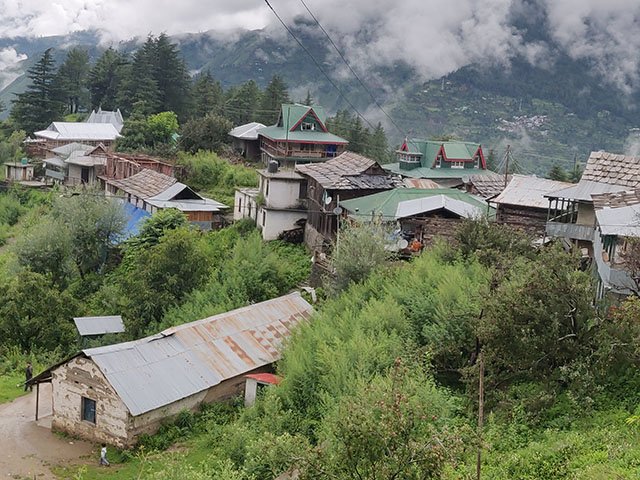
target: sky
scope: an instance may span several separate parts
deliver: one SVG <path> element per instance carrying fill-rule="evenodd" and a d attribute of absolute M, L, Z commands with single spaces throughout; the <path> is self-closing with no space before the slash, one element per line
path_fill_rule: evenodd
<path fill-rule="evenodd" d="M 304 7 L 304 1 L 356 67 L 365 71 L 369 66 L 390 65 L 399 60 L 406 61 L 427 79 L 437 78 L 471 63 L 489 62 L 507 67 L 515 55 L 522 55 L 535 65 L 551 67 L 560 50 L 577 59 L 585 59 L 614 86 L 625 94 L 640 89 L 640 0 L 271 0 L 272 7 L 290 24 L 296 16 L 311 19 Z M 171 0 L 0 0 L 0 37 L 58 35 L 86 29 L 100 29 L 104 43 L 164 32 L 174 34 L 215 30 L 224 35 L 241 28 L 251 29 L 268 28 L 276 35 L 285 33 L 263 0 Z M 545 29 L 553 43 L 525 40 L 523 26 L 527 23 Z M 8 71 L 22 58 L 20 53 L 9 48 L 0 51 L 0 71 Z"/>

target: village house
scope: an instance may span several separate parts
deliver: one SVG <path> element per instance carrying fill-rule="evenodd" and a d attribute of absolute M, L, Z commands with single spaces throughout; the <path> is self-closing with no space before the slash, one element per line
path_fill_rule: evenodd
<path fill-rule="evenodd" d="M 606 294 L 621 295 L 628 295 L 640 293 L 640 189 L 628 192 L 593 195 L 596 223 L 593 242 L 593 254 L 595 266 L 598 276 L 597 298 L 603 298 Z"/>
<path fill-rule="evenodd" d="M 323 246 L 334 240 L 338 226 L 338 214 L 336 210 L 340 201 L 364 196 L 383 191 L 392 189 L 401 185 L 401 180 L 385 171 L 376 161 L 355 153 L 347 151 L 332 159 L 322 163 L 303 164 L 296 167 L 296 172 L 303 175 L 306 181 L 307 213 L 304 235 L 305 242 L 310 249 L 314 250 L 318 249 L 322 250 Z"/>
<path fill-rule="evenodd" d="M 488 218 L 493 220 L 496 211 L 483 199 L 456 189 L 418 189 L 399 188 L 340 202 L 345 221 L 364 222 L 376 222 L 399 225 L 399 230 L 397 240 L 399 249 L 421 250 L 425 245 L 430 245 L 436 237 L 451 238 L 463 219 Z"/>
<path fill-rule="evenodd" d="M 276 125 L 263 128 L 256 130 L 260 141 L 261 158 L 264 165 L 268 167 L 270 161 L 276 161 L 281 168 L 292 168 L 296 165 L 302 163 L 321 162 L 337 156 L 345 151 L 348 141 L 329 132 L 325 124 L 326 114 L 321 106 L 308 106 L 297 104 L 283 104 Z"/>
<path fill-rule="evenodd" d="M 98 181 L 98 177 L 105 165 L 108 152 L 103 145 L 93 146 L 74 142 L 50 149 L 50 153 L 55 156 L 47 156 L 43 161 L 45 168 L 45 178 L 49 181 L 56 183 L 62 183 L 68 186 L 74 186 L 84 184 L 91 184 Z"/>
<path fill-rule="evenodd" d="M 306 220 L 306 181 L 303 176 L 290 169 L 279 169 L 277 162 L 272 160 L 267 169 L 259 170 L 259 184 L 258 189 L 240 189 L 236 191 L 234 202 L 234 219 L 249 218 L 253 219 L 261 231 L 263 240 L 276 240 L 283 234 L 294 231 L 299 233 L 298 237 L 302 237 L 303 227 Z"/>
<path fill-rule="evenodd" d="M 186 185 L 167 175 L 148 169 L 142 169 L 141 171 L 129 177 L 121 179 L 105 179 L 105 194 L 121 197 L 128 203 L 151 214 L 163 209 L 174 208 L 186 214 L 189 221 L 205 230 L 222 227 L 224 211 L 229 208 L 223 204 L 200 195 Z"/>
<path fill-rule="evenodd" d="M 29 161 L 25 158 L 18 162 L 4 162 L 5 172 L 5 180 L 13 182 L 28 182 L 34 180 L 34 165 L 28 162 Z"/>
<path fill-rule="evenodd" d="M 120 133 L 124 125 L 124 120 L 122 115 L 119 109 L 115 111 L 107 111 L 103 110 L 99 107 L 97 111 L 93 109 L 89 117 L 85 121 L 85 123 L 94 124 L 109 124 L 113 125 L 117 132 Z"/>
<path fill-rule="evenodd" d="M 232 146 L 234 151 L 238 153 L 244 158 L 248 160 L 256 160 L 260 158 L 260 142 L 258 138 L 258 131 L 266 126 L 257 122 L 252 122 L 247 124 L 235 127 L 229 132 L 229 136 L 232 137 Z"/>
<path fill-rule="evenodd" d="M 581 249 L 585 257 L 593 257 L 593 244 L 596 219 L 592 195 L 630 191 L 640 188 L 640 158 L 613 154 L 600 151 L 591 153 L 581 179 L 578 183 L 569 187 L 547 194 L 549 201 L 548 221 L 546 227 L 546 232 L 550 237 L 561 238 Z"/>
<path fill-rule="evenodd" d="M 555 181 L 534 176 L 520 175 L 513 175 L 507 187 L 498 195 L 488 201 L 496 206 L 496 222 L 506 224 L 536 236 L 543 237 L 545 233 L 549 202 L 545 195 L 558 190 L 571 187 L 570 183 Z"/>
<path fill-rule="evenodd" d="M 284 296 L 168 329 L 154 335 L 134 341 L 85 350 L 32 378 L 32 385 L 51 381 L 53 400 L 52 429 L 95 442 L 104 442 L 121 447 L 129 447 L 135 444 L 140 435 L 154 433 L 163 422 L 184 410 L 196 410 L 201 404 L 225 400 L 242 394 L 248 375 L 273 372 L 273 363 L 279 360 L 282 342 L 298 324 L 309 319 L 314 309 L 296 292 Z M 36 396 L 36 409 L 38 404 L 38 388 Z"/>
<path fill-rule="evenodd" d="M 51 149 L 71 143 L 75 142 L 94 146 L 103 145 L 105 149 L 112 150 L 116 139 L 121 136 L 116 127 L 110 123 L 61 122 L 53 122 L 47 129 L 34 132 L 35 141 L 30 142 L 35 144 L 42 149 Z"/>
<path fill-rule="evenodd" d="M 431 179 L 442 187 L 455 188 L 464 186 L 470 176 L 477 175 L 494 174 L 487 169 L 485 157 L 481 145 L 473 143 L 458 141 L 433 141 L 417 139 L 406 139 L 396 152 L 397 162 L 382 166 L 388 171 L 403 177 Z"/>

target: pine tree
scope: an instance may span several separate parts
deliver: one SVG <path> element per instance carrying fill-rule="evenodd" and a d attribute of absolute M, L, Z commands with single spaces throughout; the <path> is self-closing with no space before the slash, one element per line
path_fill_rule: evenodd
<path fill-rule="evenodd" d="M 193 111 L 194 117 L 198 118 L 203 117 L 210 113 L 217 114 L 221 112 L 223 105 L 223 99 L 224 93 L 219 81 L 215 81 L 209 70 L 196 76 L 193 85 L 193 97 L 194 107 Z"/>
<path fill-rule="evenodd" d="M 303 103 L 303 105 L 311 106 L 314 104 L 313 99 L 309 90 L 307 90 L 307 94 L 305 100 L 301 103 Z"/>
<path fill-rule="evenodd" d="M 568 181 L 568 176 L 566 171 L 560 165 L 556 164 L 554 164 L 548 174 L 548 178 L 552 180 L 565 182 Z"/>
<path fill-rule="evenodd" d="M 56 70 L 51 48 L 46 50 L 38 62 L 26 72 L 31 83 L 23 94 L 18 94 L 13 103 L 11 115 L 18 129 L 24 130 L 29 133 L 45 128 L 52 122 L 62 116 L 63 105 L 59 99 L 59 94 L 56 90 L 55 79 Z"/>
<path fill-rule="evenodd" d="M 120 107 L 117 101 L 117 97 L 125 72 L 125 68 L 128 64 L 126 57 L 110 47 L 99 58 L 89 73 L 89 89 L 91 97 L 91 105 L 92 109 L 96 109 L 100 107 L 106 110 L 114 110 Z"/>
<path fill-rule="evenodd" d="M 184 59 L 180 55 L 177 45 L 171 42 L 168 36 L 163 32 L 154 42 L 153 73 L 158 87 L 159 93 L 160 111 L 173 111 L 182 119 L 186 117 L 190 112 L 191 100 L 191 82 Z"/>
<path fill-rule="evenodd" d="M 65 60 L 58 70 L 55 81 L 60 94 L 60 100 L 66 104 L 65 109 L 66 113 L 73 114 L 78 113 L 79 110 L 88 107 L 89 99 L 89 93 L 87 87 L 87 82 L 89 71 L 89 56 L 87 51 L 79 48 L 74 48 L 68 52 Z"/>
<path fill-rule="evenodd" d="M 365 152 L 367 156 L 381 164 L 389 163 L 391 159 L 387 137 L 382 124 L 379 122 L 371 135 L 370 135 L 368 144 L 366 145 Z"/>
<path fill-rule="evenodd" d="M 228 99 L 225 103 L 225 107 L 224 116 L 232 120 L 235 125 L 241 125 L 253 121 L 257 121 L 257 111 L 258 107 L 261 103 L 261 99 L 262 93 L 255 81 L 249 80 L 239 87 L 229 90 L 228 95 Z"/>
<path fill-rule="evenodd" d="M 364 154 L 369 143 L 370 133 L 368 129 L 363 124 L 359 116 L 355 116 L 348 134 L 347 139 L 349 142 L 349 150 L 358 153 Z"/>
<path fill-rule="evenodd" d="M 282 104 L 290 102 L 287 86 L 279 75 L 274 75 L 266 88 L 261 100 L 260 109 L 259 121 L 267 125 L 272 125 L 277 121 L 278 115 Z"/>
<path fill-rule="evenodd" d="M 131 64 L 126 67 L 123 72 L 123 79 L 117 97 L 117 102 L 122 110 L 128 114 L 138 114 L 144 116 L 159 112 L 161 109 L 160 92 L 158 84 L 155 78 L 155 40 L 151 35 L 139 50 L 135 52 Z"/>

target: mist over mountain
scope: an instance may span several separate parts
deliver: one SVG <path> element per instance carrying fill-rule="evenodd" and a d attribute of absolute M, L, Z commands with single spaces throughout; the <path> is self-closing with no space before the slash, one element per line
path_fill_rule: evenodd
<path fill-rule="evenodd" d="M 209 70 L 226 88 L 252 79 L 264 86 L 275 73 L 285 78 L 294 100 L 305 98 L 307 91 L 331 112 L 348 107 L 342 95 L 346 96 L 372 125 L 381 120 L 393 142 L 398 142 L 406 135 L 429 137 L 449 135 L 484 143 L 499 157 L 507 144 L 511 144 L 523 170 L 541 173 L 556 159 L 568 166 L 576 156 L 583 160 L 591 149 L 622 151 L 630 130 L 637 126 L 637 107 L 640 103 L 638 56 L 627 51 L 638 42 L 635 31 L 629 33 L 626 44 L 615 29 L 638 24 L 637 12 L 627 18 L 612 6 L 606 19 L 599 19 L 597 4 L 575 10 L 582 23 L 563 25 L 556 7 L 538 2 L 482 2 L 485 12 L 463 1 L 457 13 L 435 1 L 427 2 L 408 23 L 396 22 L 388 18 L 394 10 L 407 18 L 412 2 L 396 7 L 381 1 L 390 10 L 384 18 L 363 7 L 351 18 L 326 22 L 325 28 L 386 112 L 394 119 L 394 123 L 378 108 L 370 94 L 358 83 L 315 23 L 303 14 L 287 19 L 295 34 L 343 93 L 337 91 L 309 57 L 281 27 L 269 25 L 259 30 L 237 30 L 173 35 L 192 73 Z M 134 51 L 140 39 L 105 41 L 105 31 L 91 30 L 53 37 L 0 39 L 0 81 L 13 82 L 0 93 L 0 99 L 9 104 L 13 93 L 23 90 L 26 82 L 20 75 L 46 48 L 54 47 L 59 60 L 71 46 L 84 46 L 94 59 L 107 44 L 124 51 Z M 422 42 L 413 26 L 435 7 L 442 7 L 436 21 L 422 25 Z M 570 38 L 560 30 L 577 32 Z"/>

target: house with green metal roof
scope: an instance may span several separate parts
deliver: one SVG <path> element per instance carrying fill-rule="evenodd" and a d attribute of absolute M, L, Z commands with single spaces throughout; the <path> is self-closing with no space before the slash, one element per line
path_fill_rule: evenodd
<path fill-rule="evenodd" d="M 397 162 L 383 166 L 389 171 L 405 177 L 430 179 L 444 187 L 457 187 L 468 182 L 464 181 L 474 175 L 492 174 L 487 168 L 484 154 L 481 145 L 474 143 L 459 141 L 436 141 L 417 139 L 406 139 L 396 153 Z"/>
<path fill-rule="evenodd" d="M 432 243 L 435 237 L 451 238 L 463 220 L 485 217 L 491 219 L 495 218 L 495 209 L 491 208 L 484 199 L 460 190 L 444 188 L 423 189 L 396 188 L 396 189 L 339 202 L 347 219 L 356 223 L 367 222 L 396 223 L 400 226 L 399 241 L 406 244 L 402 247 L 418 251 L 424 246 Z"/>
<path fill-rule="evenodd" d="M 304 163 L 321 162 L 327 159 L 335 157 L 345 151 L 348 141 L 329 132 L 325 124 L 326 114 L 321 106 L 308 106 L 297 104 L 283 104 L 276 125 L 263 128 L 258 130 L 262 162 L 267 166 L 271 160 L 277 161 L 281 167 L 291 167 L 297 164 Z"/>

